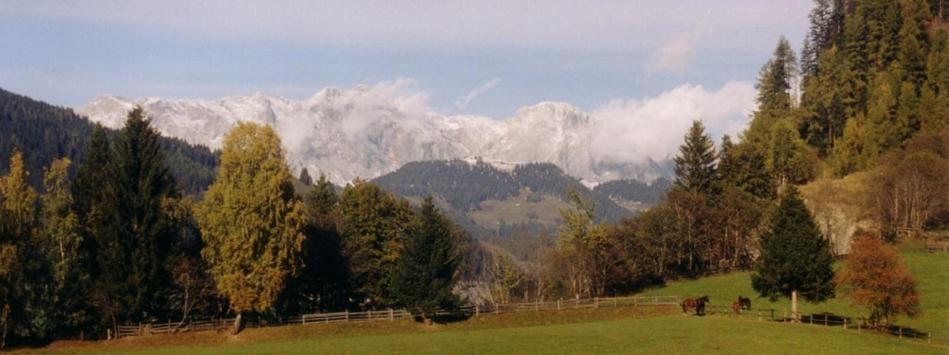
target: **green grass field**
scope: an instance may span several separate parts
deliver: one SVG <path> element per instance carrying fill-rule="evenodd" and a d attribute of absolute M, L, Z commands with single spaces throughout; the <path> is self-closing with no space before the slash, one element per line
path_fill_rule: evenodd
<path fill-rule="evenodd" d="M 376 353 L 440 353 L 455 354 L 500 353 L 526 354 L 541 353 L 701 353 L 746 354 L 756 353 L 949 354 L 949 346 L 927 344 L 918 340 L 899 339 L 878 333 L 812 325 L 771 322 L 723 315 L 700 317 L 683 315 L 677 307 L 620 307 L 616 308 L 588 309 L 487 315 L 459 322 L 429 326 L 409 321 L 325 324 L 249 329 L 236 336 L 207 332 L 176 335 L 128 338 L 107 342 L 57 342 L 45 348 L 19 350 L 19 352 L 61 353 L 220 354 L 258 354 L 331 353 L 353 354 Z M 900 247 L 905 261 L 918 278 L 923 311 L 918 319 L 899 319 L 898 324 L 932 332 L 943 339 L 949 334 L 949 254 L 926 254 L 917 244 Z M 665 287 L 647 291 L 643 295 L 710 295 L 713 304 L 726 305 L 739 295 L 752 296 L 749 273 L 734 274 L 670 283 Z M 821 304 L 803 304 L 803 311 L 810 313 L 828 312 L 852 317 L 861 316 L 862 310 L 851 307 L 846 299 L 840 297 Z M 754 307 L 785 309 L 788 305 L 786 300 L 773 303 L 753 297 Z"/>
<path fill-rule="evenodd" d="M 920 244 L 906 244 L 899 247 L 905 263 L 917 279 L 922 313 L 915 320 L 904 317 L 897 319 L 896 324 L 932 333 L 937 337 L 949 339 L 949 254 L 928 254 Z M 728 306 L 740 295 L 752 298 L 753 308 L 774 308 L 782 311 L 790 309 L 790 301 L 785 299 L 771 302 L 765 298 L 758 298 L 752 289 L 749 271 L 670 283 L 666 287 L 649 290 L 641 294 L 646 296 L 675 295 L 686 297 L 709 295 L 711 304 Z M 804 314 L 829 312 L 838 315 L 852 317 L 866 316 L 867 312 L 863 309 L 851 306 L 848 298 L 838 293 L 837 297 L 826 302 L 814 304 L 804 302 L 799 305 Z"/>
<path fill-rule="evenodd" d="M 260 354 L 333 353 L 350 354 L 381 353 L 434 353 L 457 354 L 501 353 L 522 354 L 547 353 L 721 353 L 726 354 L 797 353 L 900 354 L 945 354 L 949 348 L 925 344 L 872 333 L 807 325 L 766 322 L 714 316 L 703 317 L 685 316 L 673 308 L 629 309 L 631 308 L 491 315 L 459 323 L 429 327 L 406 321 L 353 324 L 312 325 L 248 330 L 236 337 L 207 333 L 120 340 L 105 344 L 56 344 L 41 351 L 55 353 L 91 352 L 102 353 L 172 354 L 196 353 L 207 354 Z"/>

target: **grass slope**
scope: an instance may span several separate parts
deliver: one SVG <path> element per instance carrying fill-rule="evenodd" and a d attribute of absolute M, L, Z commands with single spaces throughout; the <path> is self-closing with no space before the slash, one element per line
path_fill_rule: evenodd
<path fill-rule="evenodd" d="M 947 348 L 900 340 L 892 337 L 833 328 L 765 322 L 721 317 L 700 317 L 668 315 L 632 316 L 625 318 L 590 321 L 572 323 L 527 325 L 507 327 L 489 320 L 486 324 L 440 326 L 426 330 L 408 322 L 398 322 L 374 329 L 336 333 L 321 325 L 300 326 L 280 329 L 290 332 L 308 328 L 314 335 L 306 338 L 255 342 L 248 342 L 241 339 L 228 339 L 219 344 L 139 348 L 133 347 L 118 348 L 94 347 L 86 349 L 108 353 L 171 354 L 192 353 L 212 354 L 315 353 L 363 354 L 367 353 L 460 354 L 503 353 L 523 354 L 544 353 L 716 353 L 739 354 L 782 353 L 913 354 L 946 353 Z M 604 311 L 575 312 L 590 315 Z"/>
<path fill-rule="evenodd" d="M 911 243 L 899 246 L 905 264 L 917 278 L 922 313 L 917 319 L 899 318 L 895 324 L 933 333 L 936 337 L 949 338 L 949 254 L 928 254 L 920 244 Z M 668 283 L 665 287 L 649 290 L 642 294 L 646 296 L 675 295 L 686 297 L 709 295 L 711 303 L 715 305 L 729 305 L 740 295 L 752 298 L 754 308 L 773 308 L 785 311 L 790 309 L 790 302 L 785 298 L 772 303 L 765 298 L 758 298 L 757 294 L 752 290 L 749 271 L 724 275 L 720 275 L 694 280 L 688 280 Z M 843 316 L 856 317 L 866 316 L 868 311 L 850 305 L 850 299 L 838 293 L 837 297 L 824 303 L 814 304 L 805 302 L 800 304 L 801 310 L 806 314 L 827 312 Z"/>

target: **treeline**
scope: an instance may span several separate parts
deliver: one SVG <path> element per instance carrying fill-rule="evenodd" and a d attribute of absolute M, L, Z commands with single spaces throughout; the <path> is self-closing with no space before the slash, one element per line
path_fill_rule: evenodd
<path fill-rule="evenodd" d="M 578 180 L 564 173 L 562 169 L 551 163 L 530 163 L 518 165 L 510 172 L 500 170 L 479 159 L 473 164 L 460 160 L 410 162 L 396 171 L 374 179 L 373 182 L 401 196 L 438 196 L 461 215 L 479 209 L 482 202 L 489 200 L 504 200 L 518 195 L 522 189 L 529 189 L 532 193 L 554 196 L 563 200 L 567 199 L 567 191 L 574 190 L 586 198 L 593 199 L 598 206 L 596 218 L 601 221 L 616 222 L 632 213 L 611 200 L 609 196 L 586 187 Z M 640 197 L 639 193 L 634 193 L 629 197 L 634 198 Z M 645 192 L 641 198 L 649 198 Z"/>
<path fill-rule="evenodd" d="M 575 194 L 571 196 L 575 207 L 562 213 L 564 222 L 555 245 L 545 258 L 545 272 L 524 271 L 517 288 L 531 287 L 535 297 L 592 296 L 621 293 L 670 279 L 761 267 L 767 236 L 780 233 L 771 229 L 788 222 L 787 212 L 779 209 L 779 199 L 798 199 L 795 187 L 821 177 L 838 177 L 864 171 L 870 175 L 864 195 L 857 198 L 876 226 L 872 233 L 892 242 L 900 231 L 917 232 L 946 225 L 949 208 L 949 128 L 949 28 L 944 21 L 943 2 L 916 0 L 817 0 L 810 16 L 811 26 L 799 58 L 785 38 L 781 38 L 772 57 L 760 70 L 757 86 L 757 106 L 748 127 L 736 141 L 725 135 L 717 146 L 698 121 L 693 124 L 676 156 L 674 182 L 657 205 L 639 215 L 614 225 L 597 223 L 593 217 L 598 204 Z M 811 234 L 812 215 L 797 211 L 795 221 Z M 510 270 L 500 261 L 494 278 L 509 279 Z M 828 295 L 826 288 L 807 295 L 819 299 Z M 824 250 L 826 246 L 808 241 L 811 250 Z M 501 289 L 515 296 L 521 291 Z M 816 271 L 826 280 L 827 270 Z M 792 201 L 788 204 L 803 207 L 803 203 Z"/>
<path fill-rule="evenodd" d="M 70 178 L 70 159 L 58 158 L 44 170 L 42 194 L 29 184 L 30 174 L 19 151 L 11 154 L 9 172 L 0 178 L 0 320 L 3 345 L 10 339 L 102 339 L 122 323 L 178 320 L 182 326 L 194 317 L 237 317 L 235 331 L 240 330 L 242 314 L 272 320 L 284 315 L 331 310 L 405 307 L 429 322 L 435 309 L 457 307 L 463 301 L 452 293 L 468 248 L 470 237 L 437 210 L 430 198 L 418 208 L 373 184 L 356 181 L 337 195 L 335 187 L 322 176 L 304 197 L 296 195 L 278 136 L 268 127 L 241 123 L 225 136 L 217 176 L 198 202 L 183 195 L 168 168 L 170 164 L 158 134 L 140 108 L 131 111 L 123 129 L 112 140 L 103 128 L 96 128 L 74 176 Z"/>
<path fill-rule="evenodd" d="M 14 151 L 21 151 L 25 167 L 29 173 L 28 181 L 34 189 L 40 190 L 43 186 L 43 170 L 56 159 L 67 158 L 73 161 L 80 161 L 88 148 L 89 140 L 96 125 L 77 115 L 70 109 L 57 107 L 0 89 L 0 158 L 0 174 L 6 173 L 9 169 L 7 157 L 11 156 Z M 187 194 L 196 194 L 202 192 L 213 181 L 217 158 L 208 147 L 192 145 L 175 138 L 161 137 L 159 141 L 176 184 Z M 118 133 L 110 129 L 105 129 L 106 136 L 114 140 Z M 68 170 L 71 177 L 75 172 L 74 167 Z"/>

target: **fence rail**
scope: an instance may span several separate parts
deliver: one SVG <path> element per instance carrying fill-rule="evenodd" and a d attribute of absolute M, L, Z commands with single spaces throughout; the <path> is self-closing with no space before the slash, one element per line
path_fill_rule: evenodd
<path fill-rule="evenodd" d="M 816 313 L 812 314 L 800 314 L 800 323 L 808 325 L 831 327 L 837 327 L 844 330 L 867 331 L 888 334 L 899 338 L 908 339 L 934 344 L 949 345 L 949 337 L 922 331 L 917 329 L 893 325 L 885 328 L 871 327 L 865 318 L 854 318 L 828 313 Z M 785 310 L 769 309 L 771 308 L 743 310 L 736 312 L 730 307 L 722 305 L 706 305 L 706 313 L 710 315 L 728 316 L 763 321 L 792 322 L 792 315 Z"/>
<path fill-rule="evenodd" d="M 463 307 L 456 311 L 437 311 L 435 316 L 479 316 L 485 314 L 492 314 L 614 307 L 667 306 L 676 306 L 680 304 L 680 296 L 654 296 L 650 297 L 632 296 L 630 297 L 615 297 L 556 300 L 552 301 L 480 305 Z M 295 324 L 312 324 L 346 322 L 391 321 L 413 319 L 413 314 L 403 309 L 388 309 L 357 312 L 345 311 L 341 312 L 306 314 L 264 323 L 251 320 L 246 321 L 244 326 L 249 328 Z M 825 313 L 819 314 L 800 314 L 800 322 L 804 324 L 829 327 L 837 327 L 847 330 L 880 332 L 902 338 L 925 342 L 931 344 L 949 345 L 949 338 L 939 335 L 910 328 L 895 326 L 884 329 L 868 327 L 865 319 L 848 317 Z M 216 331 L 232 328 L 235 318 L 217 318 L 213 319 L 193 319 L 183 323 L 174 321 L 119 325 L 116 330 L 116 337 L 141 336 L 203 331 Z M 709 305 L 705 309 L 707 315 L 735 317 L 752 320 L 786 322 L 791 321 L 791 315 L 785 310 L 766 308 L 754 308 L 737 312 L 725 305 Z"/>
<path fill-rule="evenodd" d="M 618 297 L 558 300 L 552 301 L 469 306 L 463 307 L 456 311 L 437 311 L 435 316 L 478 316 L 485 314 L 543 311 L 607 307 L 624 307 L 678 305 L 679 296 L 637 297 Z M 414 318 L 411 313 L 403 309 L 388 309 L 357 312 L 345 311 L 341 312 L 306 314 L 281 319 L 277 321 L 265 323 L 250 321 L 245 322 L 245 327 L 256 327 L 292 324 L 311 324 L 345 322 L 392 321 Z M 201 331 L 218 331 L 233 326 L 234 318 L 227 319 L 194 319 L 183 323 L 179 321 L 172 321 L 119 325 L 116 330 L 116 337 L 141 336 Z"/>

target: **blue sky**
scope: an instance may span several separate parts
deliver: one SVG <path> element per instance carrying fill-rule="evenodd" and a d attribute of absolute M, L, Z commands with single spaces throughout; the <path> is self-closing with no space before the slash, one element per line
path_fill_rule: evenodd
<path fill-rule="evenodd" d="M 111 94 L 128 97 L 212 98 L 261 92 L 300 100 L 327 86 L 345 87 L 411 78 L 428 96 L 432 109 L 447 114 L 471 113 L 497 117 L 511 116 L 518 107 L 548 100 L 565 101 L 592 111 L 615 100 L 633 100 L 654 97 L 689 83 L 713 91 L 732 81 L 751 83 L 782 34 L 798 47 L 806 30 L 811 0 L 639 1 L 350 1 L 342 2 L 272 1 L 33 1 L 7 0 L 0 7 L 0 87 L 60 105 L 79 106 L 98 95 Z"/>

